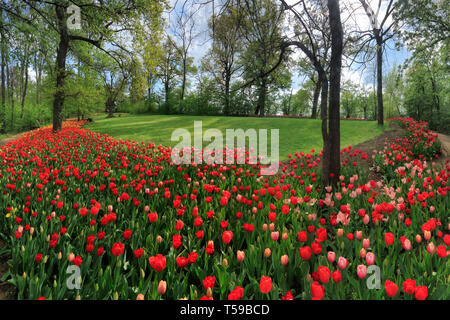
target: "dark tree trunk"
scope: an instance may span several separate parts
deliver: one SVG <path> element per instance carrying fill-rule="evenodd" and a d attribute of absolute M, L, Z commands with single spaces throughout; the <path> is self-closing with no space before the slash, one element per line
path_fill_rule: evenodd
<path fill-rule="evenodd" d="M 319 74 L 319 81 L 321 84 L 321 116 L 322 122 L 321 126 L 323 142 L 323 147 L 322 170 L 322 181 L 328 183 L 329 179 L 329 167 L 330 157 L 328 136 L 329 136 L 327 127 L 328 121 L 328 96 L 329 84 L 324 69 Z"/>
<path fill-rule="evenodd" d="M 186 81 L 186 72 L 187 74 L 186 65 L 186 59 L 183 59 L 183 74 L 182 83 L 181 94 L 180 98 L 182 102 L 183 101 L 185 93 Z"/>
<path fill-rule="evenodd" d="M 9 68 L 8 64 L 6 65 L 8 77 L 8 92 L 11 108 L 11 131 L 15 130 L 14 129 L 14 111 L 15 101 L 14 97 L 15 81 L 15 69 L 13 65 L 10 70 L 10 68 Z"/>
<path fill-rule="evenodd" d="M 380 35 L 381 30 L 377 30 L 379 31 L 376 33 L 377 51 L 377 93 L 378 115 L 378 124 L 382 126 L 384 123 L 384 118 L 383 97 L 383 93 L 382 70 L 382 53 L 383 55 L 382 48 L 383 40 L 381 34 Z"/>
<path fill-rule="evenodd" d="M 225 77 L 225 99 L 224 113 L 225 115 L 229 115 L 230 113 L 230 89 L 231 75 L 229 71 L 227 69 Z"/>
<path fill-rule="evenodd" d="M 322 181 L 326 184 L 331 182 L 336 183 L 340 173 L 340 119 L 339 115 L 340 107 L 340 91 L 341 71 L 342 61 L 343 39 L 343 31 L 340 16 L 339 0 L 329 0 L 327 4 L 329 11 L 329 19 L 331 34 L 331 49 L 329 89 L 329 117 L 327 143 L 327 149 L 328 156 L 326 160 L 323 164 Z"/>
<path fill-rule="evenodd" d="M 313 97 L 313 101 L 311 118 L 314 119 L 317 117 L 317 111 L 319 96 L 321 91 L 321 87 L 322 85 L 319 79 L 318 79 L 316 83 L 316 84 Z"/>
<path fill-rule="evenodd" d="M 69 39 L 66 22 L 64 8 L 59 6 L 55 7 L 59 28 L 59 43 L 57 51 L 56 64 L 56 91 L 54 96 L 53 107 L 53 131 L 56 132 L 62 130 L 63 112 L 63 106 L 65 97 L 65 93 L 66 61 L 67 54 L 69 46 Z"/>
<path fill-rule="evenodd" d="M 6 105 L 5 76 L 6 54 L 6 50 L 5 35 L 2 27 L 1 32 L 1 44 L 0 42 L 1 50 L 1 99 L 0 122 L 0 133 L 5 133 L 6 131 Z M 2 14 L 1 10 L 0 12 L 0 16 Z"/>
<path fill-rule="evenodd" d="M 264 117 L 265 113 L 265 106 L 267 90 L 267 83 L 266 78 L 263 78 L 261 82 L 260 92 L 258 100 L 258 105 L 259 115 L 260 117 Z"/>
<path fill-rule="evenodd" d="M 24 108 L 26 96 L 28 83 L 28 59 L 26 60 L 25 69 L 25 78 L 22 95 L 21 106 L 21 113 L 20 118 L 23 119 L 24 117 Z"/>
<path fill-rule="evenodd" d="M 113 99 L 110 97 L 109 96 L 106 102 L 106 106 L 107 112 L 108 113 L 107 118 L 113 118 L 114 116 L 115 107 L 115 103 Z"/>

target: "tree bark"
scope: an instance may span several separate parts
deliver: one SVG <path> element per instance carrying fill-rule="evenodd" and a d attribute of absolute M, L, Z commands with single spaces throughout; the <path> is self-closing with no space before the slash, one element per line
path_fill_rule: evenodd
<path fill-rule="evenodd" d="M 25 72 L 24 70 L 25 77 L 23 89 L 22 95 L 21 106 L 21 113 L 20 118 L 23 119 L 24 117 L 24 108 L 26 96 L 28 83 L 28 74 L 29 76 L 28 69 L 28 57 L 27 57 L 25 65 Z"/>
<path fill-rule="evenodd" d="M 0 42 L 1 50 L 1 99 L 0 122 L 0 133 L 5 133 L 6 131 L 6 101 L 5 80 L 5 76 L 6 54 L 6 50 L 5 35 L 2 27 L 1 30 L 1 44 Z M 2 11 L 0 11 L 0 15 L 2 15 Z"/>
<path fill-rule="evenodd" d="M 181 94 L 181 98 L 180 96 L 181 101 L 183 101 L 185 93 L 186 81 L 186 72 L 187 74 L 186 65 L 186 59 L 183 59 L 183 74 L 182 83 Z"/>
<path fill-rule="evenodd" d="M 230 89 L 231 75 L 229 71 L 230 70 L 227 70 L 225 76 L 225 102 L 224 113 L 225 115 L 229 115 L 230 113 Z"/>
<path fill-rule="evenodd" d="M 323 168 L 327 168 L 322 171 L 322 181 L 326 184 L 331 182 L 334 184 L 336 183 L 340 174 L 340 119 L 339 115 L 340 109 L 340 93 L 341 71 L 342 62 L 343 40 L 343 31 L 340 16 L 339 0 L 328 0 L 327 4 L 329 11 L 329 20 L 331 32 L 331 49 L 329 89 L 329 117 L 327 143 L 328 154 L 327 161 L 323 163 Z"/>
<path fill-rule="evenodd" d="M 62 130 L 63 112 L 63 106 L 65 98 L 65 88 L 66 66 L 66 59 L 69 46 L 69 38 L 66 25 L 64 8 L 59 6 L 55 6 L 56 14 L 58 20 L 59 30 L 59 35 L 60 39 L 57 51 L 56 64 L 56 91 L 54 96 L 53 107 L 53 131 L 56 132 Z"/>
<path fill-rule="evenodd" d="M 261 80 L 260 95 L 259 93 L 258 104 L 259 116 L 262 117 L 264 117 L 265 113 L 265 106 L 267 90 L 267 82 L 265 77 Z"/>
<path fill-rule="evenodd" d="M 384 115 L 383 98 L 383 94 L 382 71 L 382 48 L 383 40 L 381 34 L 380 35 L 381 30 L 377 30 L 379 31 L 376 33 L 377 51 L 377 93 L 378 115 L 378 124 L 383 127 L 384 121 Z"/>
<path fill-rule="evenodd" d="M 321 85 L 322 85 L 319 79 L 318 79 L 315 87 L 313 99 L 312 111 L 311 118 L 314 119 L 317 117 L 317 109 L 319 97 L 321 90 Z"/>

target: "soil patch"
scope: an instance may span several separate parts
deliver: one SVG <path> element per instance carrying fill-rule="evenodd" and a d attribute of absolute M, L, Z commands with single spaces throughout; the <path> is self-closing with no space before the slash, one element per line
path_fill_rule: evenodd
<path fill-rule="evenodd" d="M 16 294 L 14 286 L 10 284 L 6 281 L 2 282 L 0 282 L 0 300 L 11 300 L 15 299 Z M 0 279 L 2 278 L 4 274 L 8 271 L 9 268 L 7 262 L 11 257 L 8 255 L 2 255 L 4 256 L 0 256 Z M 0 239 L 0 250 L 4 248 L 5 244 L 6 245 L 4 241 Z"/>

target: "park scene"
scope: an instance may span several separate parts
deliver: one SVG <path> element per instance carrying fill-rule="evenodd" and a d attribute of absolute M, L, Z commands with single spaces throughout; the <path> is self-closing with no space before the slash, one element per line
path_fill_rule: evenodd
<path fill-rule="evenodd" d="M 0 300 L 450 300 L 450 162 L 449 1 L 425 0 L 0 0 Z"/>

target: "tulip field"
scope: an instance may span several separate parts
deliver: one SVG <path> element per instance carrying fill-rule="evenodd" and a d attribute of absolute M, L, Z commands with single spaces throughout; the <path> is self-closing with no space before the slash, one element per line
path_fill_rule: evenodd
<path fill-rule="evenodd" d="M 18 299 L 115 299 L 176 300 L 180 299 L 251 300 L 327 299 L 332 300 L 400 299 L 405 300 L 450 299 L 450 267 L 448 258 L 450 247 L 450 165 L 448 159 L 435 164 L 441 155 L 441 146 L 435 134 L 427 129 L 427 123 L 407 118 L 390 119 L 405 128 L 407 135 L 386 143 L 384 149 L 372 154 L 350 147 L 342 149 L 344 159 L 338 186 L 321 185 L 320 153 L 294 153 L 283 161 L 277 176 L 260 176 L 260 165 L 176 165 L 171 162 L 171 147 L 119 139 L 84 128 L 85 121 L 67 121 L 59 134 L 52 133 L 51 128 L 38 129 L 0 147 L 0 234 L 6 245 L 2 253 L 9 256 L 9 271 L 0 279 L 13 285 Z M 375 169 L 384 176 L 378 181 L 369 179 L 367 170 L 359 165 L 373 157 Z"/>

